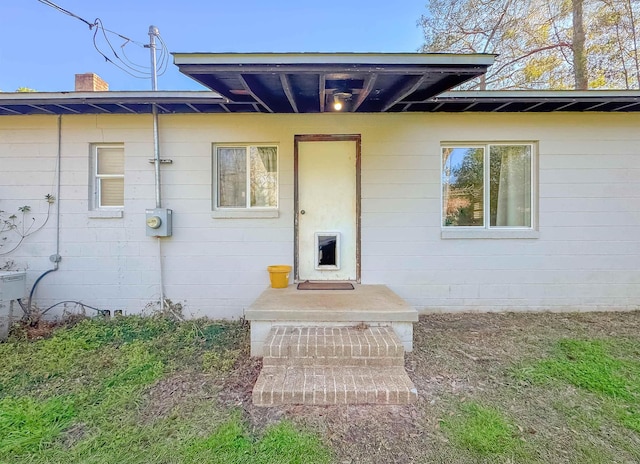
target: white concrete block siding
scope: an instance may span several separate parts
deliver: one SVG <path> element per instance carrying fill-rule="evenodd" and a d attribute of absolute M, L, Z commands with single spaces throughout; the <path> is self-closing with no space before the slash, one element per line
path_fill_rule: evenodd
<path fill-rule="evenodd" d="M 186 315 L 237 318 L 268 284 L 267 265 L 293 263 L 293 142 L 295 134 L 362 134 L 362 284 L 386 284 L 420 311 L 587 310 L 624 310 L 640 308 L 640 114 L 493 114 L 448 114 L 160 115 L 161 156 L 174 162 L 162 166 L 163 206 L 174 210 L 173 237 L 162 240 L 164 290 L 169 299 L 183 304 Z M 48 275 L 37 288 L 36 303 L 43 308 L 62 300 L 79 300 L 94 306 L 136 313 L 159 298 L 158 243 L 145 235 L 144 209 L 154 207 L 153 140 L 151 115 L 71 115 L 62 117 L 62 192 L 53 209 L 61 206 L 61 261 L 59 271 Z M 538 237 L 525 239 L 445 239 L 441 238 L 440 149 L 441 142 L 488 142 L 531 141 L 538 144 Z M 56 116 L 0 116 L 0 210 L 11 211 L 27 203 L 39 222 L 47 209 L 43 196 L 56 190 L 57 120 Z M 274 143 L 279 145 L 279 217 L 260 219 L 218 219 L 211 215 L 212 144 L 233 143 Z M 123 143 L 125 148 L 125 206 L 122 218 L 92 218 L 89 212 L 90 147 L 91 143 Z M 55 221 L 53 216 L 45 228 L 27 239 L 15 253 L 0 257 L 0 266 L 8 258 L 27 271 L 29 287 L 51 264 L 47 258 L 55 251 Z"/>

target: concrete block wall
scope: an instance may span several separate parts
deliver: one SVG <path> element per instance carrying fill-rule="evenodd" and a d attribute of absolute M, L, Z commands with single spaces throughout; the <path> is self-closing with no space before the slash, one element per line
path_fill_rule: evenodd
<path fill-rule="evenodd" d="M 152 119 L 150 115 L 71 115 L 62 117 L 62 193 L 54 206 L 61 211 L 60 270 L 46 277 L 38 287 L 37 302 L 42 308 L 61 300 L 80 300 L 92 306 L 138 312 L 159 299 L 159 262 L 161 253 L 166 297 L 183 304 L 186 315 L 237 318 L 268 284 L 267 265 L 293 263 L 293 139 L 296 134 L 362 134 L 362 283 L 385 284 L 421 311 L 498 310 L 559 310 L 636 309 L 640 300 L 640 213 L 637 202 L 640 196 L 640 114 L 478 114 L 160 115 L 161 156 L 174 162 L 162 166 L 163 206 L 174 210 L 173 237 L 159 240 L 145 236 L 144 210 L 155 206 L 154 192 Z M 441 142 L 489 142 L 530 141 L 538 144 L 538 238 L 521 239 L 446 239 L 441 236 L 440 149 Z M 48 207 L 43 195 L 54 193 L 56 182 L 57 116 L 5 116 L 0 118 L 0 210 L 9 211 L 28 203 L 38 221 Z M 212 217 L 212 143 L 274 143 L 279 145 L 279 216 L 275 218 L 225 219 Z M 123 143 L 125 147 L 125 205 L 122 217 L 96 218 L 89 210 L 89 160 L 91 143 Z M 28 271 L 29 284 L 51 265 L 48 258 L 55 250 L 55 222 L 54 218 L 10 256 L 0 256 L 0 267 L 8 258 Z"/>
<path fill-rule="evenodd" d="M 417 124 L 389 123 L 363 141 L 363 183 L 371 181 L 370 190 L 363 189 L 363 276 L 375 276 L 376 282 L 384 282 L 420 310 L 557 310 L 638 309 L 640 302 L 639 275 L 637 271 L 640 217 L 637 200 L 640 195 L 640 133 L 633 128 L 640 122 L 638 115 L 607 114 L 458 114 L 454 115 L 424 115 Z M 532 141 L 538 143 L 538 237 L 534 239 L 442 239 L 441 229 L 439 147 L 441 142 L 491 142 Z M 393 139 L 403 141 L 393 150 Z M 397 126 L 405 127 L 405 133 L 394 131 Z"/>

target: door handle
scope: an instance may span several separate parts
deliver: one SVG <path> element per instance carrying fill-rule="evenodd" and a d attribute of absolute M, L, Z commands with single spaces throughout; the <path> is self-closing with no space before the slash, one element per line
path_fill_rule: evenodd
<path fill-rule="evenodd" d="M 303 215 L 307 212 L 305 210 L 301 210 L 300 213 L 302 215 Z"/>

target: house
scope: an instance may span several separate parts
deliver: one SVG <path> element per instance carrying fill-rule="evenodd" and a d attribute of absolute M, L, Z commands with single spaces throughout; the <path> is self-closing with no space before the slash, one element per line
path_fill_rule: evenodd
<path fill-rule="evenodd" d="M 0 210 L 11 212 L 24 205 L 32 206 L 24 221 L 48 222 L 13 251 L 0 257 L 27 271 L 28 289 L 47 270 L 57 268 L 40 281 L 32 295 L 42 309 L 62 301 L 80 301 L 97 308 L 137 312 L 165 298 L 182 305 L 185 315 L 239 319 L 270 284 L 266 266 L 283 263 L 293 267 L 291 281 L 351 281 L 367 286 L 384 285 L 416 311 L 573 311 L 638 309 L 640 300 L 640 91 L 449 91 L 452 87 L 483 74 L 493 61 L 492 55 L 404 54 L 179 54 L 173 56 L 179 69 L 211 91 L 0 93 Z M 53 207 L 44 197 L 54 195 Z"/>

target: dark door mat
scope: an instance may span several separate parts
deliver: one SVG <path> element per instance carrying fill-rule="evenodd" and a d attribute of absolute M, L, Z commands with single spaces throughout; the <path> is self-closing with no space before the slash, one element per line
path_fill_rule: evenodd
<path fill-rule="evenodd" d="M 312 282 L 306 281 L 298 284 L 297 289 L 300 290 L 354 290 L 354 286 L 348 282 Z"/>

